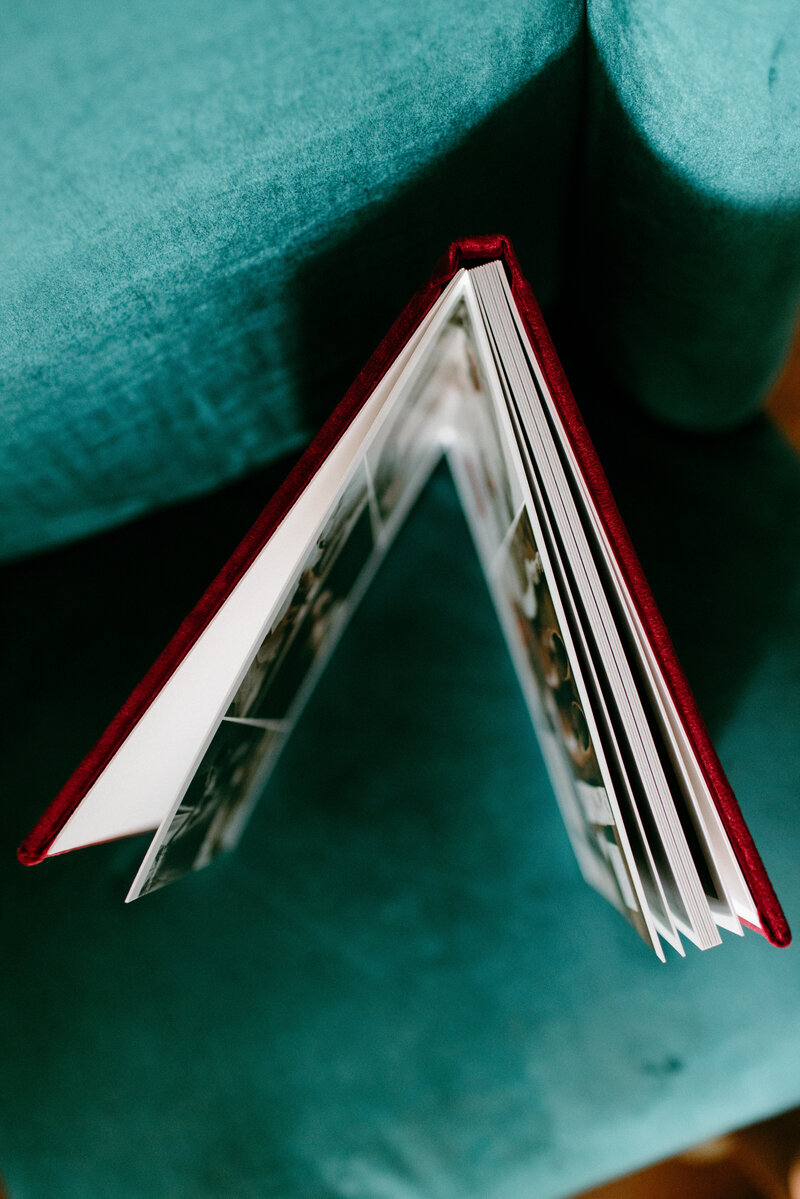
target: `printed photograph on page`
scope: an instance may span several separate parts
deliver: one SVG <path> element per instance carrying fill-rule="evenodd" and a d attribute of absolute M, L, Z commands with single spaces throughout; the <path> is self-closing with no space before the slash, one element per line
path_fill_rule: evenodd
<path fill-rule="evenodd" d="M 444 328 L 414 383 L 405 394 L 398 396 L 395 406 L 367 454 L 378 514 L 382 523 L 387 525 L 421 475 L 441 452 L 441 429 L 447 418 L 454 391 L 459 385 L 464 335 L 459 323 L 451 320 Z"/>
<path fill-rule="evenodd" d="M 619 841 L 589 727 L 528 514 L 522 510 L 508 543 L 498 577 L 509 609 L 523 667 L 539 695 L 545 727 L 540 729 L 545 755 L 579 861 L 587 877 L 607 895 L 612 884 L 612 900 L 635 919 L 639 907 Z M 563 767 L 553 769 L 552 752 L 556 748 Z"/>
<path fill-rule="evenodd" d="M 347 561 L 355 557 L 363 567 L 373 548 L 368 498 L 366 470 L 362 464 L 326 521 L 300 571 L 290 595 L 258 649 L 226 713 L 228 717 L 271 719 L 283 718 L 324 640 L 338 609 L 347 596 L 343 592 L 346 571 L 339 570 L 330 584 L 326 578 L 346 546 L 350 544 Z"/>
<path fill-rule="evenodd" d="M 277 753 L 282 737 L 280 732 L 231 721 L 223 720 L 215 734 L 159 846 L 151 868 L 140 891 L 143 895 L 162 887 L 207 864 L 231 846 L 230 830 L 235 827 L 239 832 L 241 811 L 254 802 L 253 787 L 270 757 Z"/>
<path fill-rule="evenodd" d="M 337 555 L 329 564 L 326 572 L 296 620 L 292 636 L 278 664 L 250 703 L 248 713 L 251 718 L 275 721 L 291 718 L 291 709 L 312 671 L 330 651 L 352 610 L 352 594 L 358 579 L 370 560 L 374 549 L 371 514 L 365 506 L 339 547 Z"/>
<path fill-rule="evenodd" d="M 464 388 L 454 411 L 454 420 L 457 436 L 451 448 L 462 484 L 468 491 L 465 501 L 469 506 L 471 517 L 489 558 L 499 549 L 522 502 L 522 493 L 515 465 L 503 440 L 493 402 L 479 367 L 479 363 L 468 336 L 464 338 Z"/>

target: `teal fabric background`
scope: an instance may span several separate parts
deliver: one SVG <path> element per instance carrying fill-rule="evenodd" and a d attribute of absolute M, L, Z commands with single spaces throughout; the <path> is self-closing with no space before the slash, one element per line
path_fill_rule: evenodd
<path fill-rule="evenodd" d="M 796 843 L 800 712 L 800 466 L 767 425 L 694 438 L 653 424 L 640 409 L 692 427 L 729 424 L 754 411 L 782 353 L 798 295 L 797 24 L 784 0 L 662 8 L 644 0 L 525 4 L 256 2 L 107 5 L 50 0 L 3 11 L 0 179 L 1 554 L 60 548 L 2 568 L 7 634 L 0 648 L 11 706 L 0 731 L 9 812 L 0 829 L 2 931 L 0 1169 L 15 1199 L 169 1198 L 551 1199 L 800 1101 L 800 958 L 752 936 L 662 967 L 578 876 L 448 477 L 436 477 L 336 655 L 236 856 L 128 908 L 121 903 L 144 842 L 102 846 L 24 871 L 13 850 L 112 716 L 254 518 L 285 471 L 247 473 L 306 442 L 445 245 L 460 233 L 507 231 L 539 297 L 561 319 L 557 340 L 596 439 L 642 560 L 791 924 L 800 925 Z M 244 476 L 236 486 L 71 545 L 62 544 Z M 599 365 L 611 371 L 613 402 L 597 399 Z"/>
<path fill-rule="evenodd" d="M 582 6 L 557 0 L 532 7 L 505 0 L 464 13 L 452 0 L 277 3 L 268 0 L 96 3 L 7 6 L 4 14 L 0 253 L 0 368 L 3 372 L 2 553 L 25 553 L 126 519 L 161 503 L 206 491 L 306 442 L 449 243 L 461 233 L 502 229 L 520 235 L 526 268 L 544 301 L 554 297 L 581 97 Z"/>
<path fill-rule="evenodd" d="M 800 295 L 800 12 L 793 0 L 731 0 L 699 4 L 691 0 L 589 0 L 585 245 L 593 348 L 630 394 L 665 419 L 696 427 L 733 425 L 752 413 L 773 380 L 793 332 Z"/>
<path fill-rule="evenodd" d="M 0 451 L 0 555 L 21 555 L 110 526 L 165 503 L 209 490 L 303 444 L 319 426 L 387 326 L 454 236 L 495 231 L 509 233 L 541 303 L 571 308 L 570 333 L 635 399 L 670 420 L 702 426 L 735 422 L 756 409 L 786 344 L 800 285 L 800 125 L 796 111 L 800 41 L 792 0 L 740 0 L 735 4 L 672 4 L 668 15 L 651 0 L 591 0 L 587 19 L 579 0 L 463 7 L 452 0 L 288 3 L 258 0 L 102 3 L 98 1 L 4 5 L 0 118 L 0 355 L 3 436 Z"/>
<path fill-rule="evenodd" d="M 14 846 L 147 665 L 271 484 L 263 478 L 73 547 L 3 569 L 12 638 L 4 639 L 5 671 L 15 703 L 3 727 L 3 763 L 9 805 L 0 860 L 6 982 L 0 995 L 4 1079 L 0 1094 L 0 1169 L 15 1199 L 108 1197 L 406 1199 L 551 1199 L 800 1100 L 800 958 L 795 947 L 779 952 L 756 935 L 661 965 L 616 912 L 584 885 L 571 854 L 480 571 L 446 474 L 427 491 L 342 642 L 235 856 L 126 908 L 122 901 L 147 839 L 84 850 L 27 871 L 14 861 Z M 796 866 L 800 634 L 800 531 L 800 471 L 795 457 L 768 427 L 695 441 L 630 416 L 635 458 L 618 444 L 605 407 L 596 409 L 592 425 L 681 655 L 791 923 L 800 921 L 800 879 Z"/>

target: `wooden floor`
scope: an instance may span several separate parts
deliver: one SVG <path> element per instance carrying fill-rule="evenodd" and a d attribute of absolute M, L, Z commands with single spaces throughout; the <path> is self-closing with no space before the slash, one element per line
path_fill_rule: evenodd
<path fill-rule="evenodd" d="M 688 1153 L 584 1194 L 580 1199 L 800 1199 L 800 1110 L 796 1110 L 700 1146 Z"/>
<path fill-rule="evenodd" d="M 800 328 L 794 342 L 793 350 L 782 374 L 768 400 L 767 411 L 796 447 L 800 450 Z"/>

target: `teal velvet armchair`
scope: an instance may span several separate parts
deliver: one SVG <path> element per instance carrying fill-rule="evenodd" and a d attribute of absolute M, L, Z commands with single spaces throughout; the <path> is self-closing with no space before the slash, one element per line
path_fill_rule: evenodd
<path fill-rule="evenodd" d="M 800 127 L 796 118 L 798 32 L 792 0 L 697 6 L 682 0 L 665 15 L 656 0 L 553 3 L 461 8 L 450 0 L 294 4 L 137 1 L 124 7 L 66 1 L 8 7 L 4 18 L 0 357 L 3 373 L 3 555 L 29 553 L 213 488 L 304 444 L 407 298 L 454 237 L 497 230 L 510 234 L 543 307 L 570 306 L 569 326 L 634 399 L 676 423 L 705 427 L 729 425 L 756 411 L 785 350 L 800 296 Z"/>
<path fill-rule="evenodd" d="M 3 547 L 8 706 L 3 751 L 8 791 L 0 881 L 4 901 L 0 1171 L 13 1197 L 264 1197 L 553 1199 L 800 1101 L 800 959 L 752 937 L 661 967 L 579 877 L 540 761 L 525 732 L 525 710 L 447 475 L 436 475 L 336 653 L 236 855 L 127 909 L 121 899 L 142 843 L 101 846 L 25 872 L 14 848 L 147 668 L 410 294 L 455 235 L 507 231 L 554 326 L 569 374 L 683 663 L 791 922 L 800 916 L 798 785 L 800 781 L 800 464 L 758 411 L 789 338 L 800 291 L 800 26 L 790 3 L 658 6 L 655 2 L 468 6 L 451 3 L 133 3 L 124 7 L 48 0 L 4 12 L 0 256 Z"/>

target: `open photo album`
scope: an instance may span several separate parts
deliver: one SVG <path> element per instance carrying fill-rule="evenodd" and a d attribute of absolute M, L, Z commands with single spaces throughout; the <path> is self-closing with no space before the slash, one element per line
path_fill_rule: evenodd
<path fill-rule="evenodd" d="M 683 954 L 682 938 L 705 950 L 721 942 L 720 930 L 756 929 L 780 946 L 789 942 L 789 929 L 675 656 L 531 293 L 506 238 L 490 237 L 458 241 L 405 310 L 323 429 L 162 655 L 19 850 L 26 865 L 96 842 L 156 830 L 127 897 L 133 901 L 233 849 L 338 640 L 431 472 L 444 456 L 456 486 L 575 856 L 586 881 L 621 912 L 663 961 L 665 942 Z"/>

